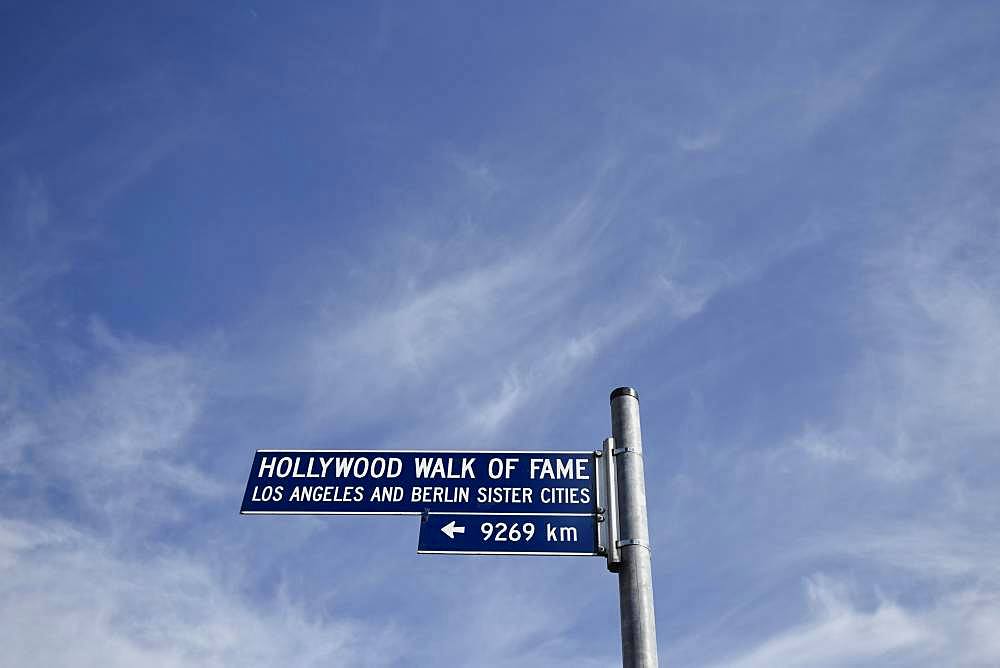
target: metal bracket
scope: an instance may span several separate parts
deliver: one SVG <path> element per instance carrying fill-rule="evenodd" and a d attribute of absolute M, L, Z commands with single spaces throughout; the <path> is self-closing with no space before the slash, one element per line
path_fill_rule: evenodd
<path fill-rule="evenodd" d="M 630 447 L 626 447 L 622 448 L 617 448 L 612 451 L 612 454 L 616 456 L 622 454 L 631 453 L 635 454 L 642 455 L 642 450 L 638 448 Z"/>
<path fill-rule="evenodd" d="M 616 541 L 616 547 L 637 546 L 642 547 L 651 552 L 651 548 L 648 542 L 637 539 L 622 539 Z"/>
<path fill-rule="evenodd" d="M 606 520 L 602 524 L 607 541 L 606 555 L 607 559 L 607 567 L 610 572 L 618 572 L 621 564 L 621 555 L 617 544 L 619 525 L 615 461 L 613 456 L 614 444 L 613 438 L 606 438 L 602 445 L 602 451 L 603 461 L 600 469 L 603 474 L 603 483 L 601 491 L 602 500 L 600 504 L 605 510 L 604 516 Z"/>

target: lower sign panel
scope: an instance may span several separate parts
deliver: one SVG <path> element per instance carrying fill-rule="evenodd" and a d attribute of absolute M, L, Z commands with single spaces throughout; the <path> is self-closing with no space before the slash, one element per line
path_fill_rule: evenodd
<path fill-rule="evenodd" d="M 428 554 L 496 554 L 519 555 L 587 556 L 598 555 L 597 524 L 594 516 L 544 515 L 481 515 L 459 514 L 430 514 L 422 517 L 417 553 Z"/>

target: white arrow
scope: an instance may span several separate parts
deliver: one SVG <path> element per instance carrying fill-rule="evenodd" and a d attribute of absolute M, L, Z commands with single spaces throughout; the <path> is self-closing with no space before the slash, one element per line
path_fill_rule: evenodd
<path fill-rule="evenodd" d="M 466 528 L 462 526 L 456 526 L 456 522 L 453 520 L 441 528 L 441 531 L 447 535 L 451 539 L 453 539 L 456 533 L 465 533 Z"/>

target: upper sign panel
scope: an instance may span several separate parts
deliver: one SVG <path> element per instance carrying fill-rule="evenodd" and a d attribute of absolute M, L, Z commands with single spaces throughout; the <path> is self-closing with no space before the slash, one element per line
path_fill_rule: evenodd
<path fill-rule="evenodd" d="M 258 450 L 255 455 L 241 509 L 241 513 L 356 514 L 418 514 L 428 512 L 540 514 L 593 514 L 596 507 L 595 455 L 591 452 L 419 451 L 301 450 Z"/>

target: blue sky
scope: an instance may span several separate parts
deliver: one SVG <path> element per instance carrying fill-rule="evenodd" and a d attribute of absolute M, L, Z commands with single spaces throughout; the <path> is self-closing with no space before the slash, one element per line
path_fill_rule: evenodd
<path fill-rule="evenodd" d="M 74 4 L 4 3 L 0 17 L 0 642 L 10 665 L 203 666 L 613 666 L 620 660 L 616 582 L 599 559 L 417 556 L 415 517 L 246 517 L 237 514 L 251 456 L 256 448 L 593 449 L 609 434 L 608 391 L 622 384 L 639 388 L 642 414 L 661 660 L 672 666 L 994 666 L 1000 664 L 1000 498 L 995 481 L 1000 472 L 1000 10 L 991 3 L 795 3 L 765 4 L 452 3 Z"/>

